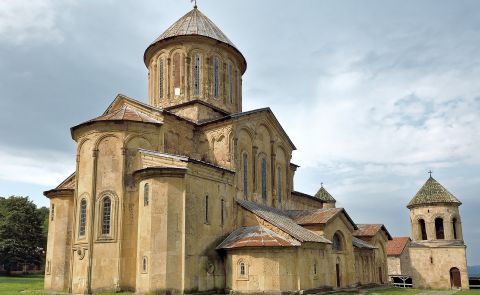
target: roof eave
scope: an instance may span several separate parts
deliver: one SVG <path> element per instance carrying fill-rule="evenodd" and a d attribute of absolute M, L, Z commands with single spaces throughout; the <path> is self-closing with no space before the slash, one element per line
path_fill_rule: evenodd
<path fill-rule="evenodd" d="M 242 65 L 241 72 L 242 76 L 246 71 L 247 67 L 247 62 L 240 50 L 230 44 L 227 43 L 208 36 L 201 35 L 195 34 L 184 34 L 186 35 L 173 36 L 158 40 L 150 44 L 144 52 L 143 59 L 146 66 L 148 69 L 148 64 L 150 60 L 151 56 L 147 61 L 147 56 L 150 50 L 157 45 L 163 43 L 170 41 L 176 38 L 183 37 L 196 37 L 205 38 L 227 46 L 227 47 L 232 49 L 240 56 L 242 60 Z"/>

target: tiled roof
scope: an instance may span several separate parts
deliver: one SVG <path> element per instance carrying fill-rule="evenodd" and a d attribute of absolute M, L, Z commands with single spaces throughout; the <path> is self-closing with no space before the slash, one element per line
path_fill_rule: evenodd
<path fill-rule="evenodd" d="M 161 122 L 151 117 L 146 114 L 135 109 L 125 104 L 121 107 L 108 113 L 93 119 L 87 122 L 102 121 L 136 121 L 140 122 L 149 123 L 161 124 Z"/>
<path fill-rule="evenodd" d="M 321 187 L 315 195 L 315 197 L 323 201 L 328 203 L 335 202 L 337 202 L 336 201 L 330 193 L 322 186 Z"/>
<path fill-rule="evenodd" d="M 358 238 L 354 237 L 352 237 L 352 243 L 354 247 L 362 249 L 376 249 L 378 248 Z"/>
<path fill-rule="evenodd" d="M 353 236 L 358 237 L 370 237 L 374 236 L 381 230 L 383 230 L 387 236 L 389 240 L 393 238 L 391 236 L 383 224 L 357 224 L 358 229 L 357 230 L 353 232 Z"/>
<path fill-rule="evenodd" d="M 345 210 L 342 208 L 324 208 L 322 209 L 298 210 L 286 210 L 285 213 L 293 220 L 299 225 L 316 224 L 326 224 L 335 217 L 343 213 L 349 222 L 350 222 L 354 229 L 358 229 L 356 225 Z"/>
<path fill-rule="evenodd" d="M 249 201 L 245 200 L 237 199 L 237 203 L 244 208 L 249 211 L 273 225 L 291 236 L 301 242 L 308 242 L 331 243 L 330 241 L 319 235 L 318 235 L 294 222 L 286 213 L 278 209 L 259 204 Z"/>
<path fill-rule="evenodd" d="M 456 204 L 460 205 L 461 203 L 456 197 L 447 190 L 438 182 L 434 178 L 430 176 L 426 182 L 416 194 L 406 207 L 411 208 L 420 205 L 425 205 L 439 203 L 449 203 Z"/>
<path fill-rule="evenodd" d="M 408 237 L 393 237 L 393 239 L 388 241 L 387 242 L 387 255 L 390 256 L 397 256 L 401 255 L 406 246 L 410 240 L 410 238 Z"/>
<path fill-rule="evenodd" d="M 250 227 L 243 227 L 236 230 L 231 233 L 216 249 L 228 249 L 246 247 L 284 247 L 301 246 L 300 242 L 294 240 L 290 240 L 278 234 L 273 231 L 261 226 L 254 226 Z"/>
<path fill-rule="evenodd" d="M 341 208 L 327 208 L 329 209 L 299 210 L 289 210 L 285 211 L 288 216 L 292 219 L 298 224 L 302 225 L 309 224 L 325 224 L 344 210 Z"/>
<path fill-rule="evenodd" d="M 195 35 L 203 36 L 214 39 L 221 42 L 225 43 L 235 48 L 235 46 L 219 28 L 207 17 L 196 8 L 194 8 L 178 20 L 156 39 L 152 44 L 165 39 L 178 36 Z"/>

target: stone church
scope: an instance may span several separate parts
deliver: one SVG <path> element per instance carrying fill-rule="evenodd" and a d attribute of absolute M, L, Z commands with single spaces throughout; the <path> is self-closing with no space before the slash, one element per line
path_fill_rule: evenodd
<path fill-rule="evenodd" d="M 119 94 L 101 115 L 71 128 L 71 135 L 76 144 L 76 171 L 54 189 L 44 193 L 50 200 L 50 221 L 46 259 L 45 290 L 67 290 L 74 293 L 89 293 L 101 290 L 131 290 L 139 293 L 154 292 L 161 294 L 218 293 L 282 293 L 388 283 L 386 243 L 392 237 L 382 224 L 356 224 L 343 208 L 337 208 L 335 198 L 322 186 L 314 196 L 294 190 L 294 174 L 299 167 L 291 162 L 292 153 L 296 148 L 269 107 L 242 112 L 242 77 L 248 65 L 241 52 L 211 20 L 194 7 L 149 45 L 143 56 L 148 72 L 148 104 Z"/>
<path fill-rule="evenodd" d="M 469 289 L 469 282 L 467 269 L 466 248 L 463 238 L 459 207 L 462 203 L 451 193 L 430 175 L 426 182 L 415 195 L 406 207 L 410 210 L 410 220 L 412 232 L 412 240 L 408 237 L 396 237 L 387 242 L 388 272 L 393 281 L 400 284 L 407 282 L 415 288 L 447 289 L 454 288 Z"/>

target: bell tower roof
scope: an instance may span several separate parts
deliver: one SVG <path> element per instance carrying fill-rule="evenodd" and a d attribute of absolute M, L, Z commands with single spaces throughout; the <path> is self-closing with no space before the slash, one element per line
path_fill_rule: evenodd
<path fill-rule="evenodd" d="M 193 9 L 179 19 L 150 44 L 148 48 L 145 50 L 144 59 L 146 59 L 149 49 L 159 43 L 180 36 L 200 36 L 212 39 L 225 44 L 233 49 L 240 54 L 246 64 L 245 59 L 243 55 L 226 35 L 206 16 L 195 6 Z"/>
<path fill-rule="evenodd" d="M 323 184 L 322 183 L 321 187 L 315 195 L 315 197 L 323 201 L 323 202 L 330 203 L 335 203 L 336 201 L 333 197 L 323 186 Z"/>
<path fill-rule="evenodd" d="M 452 194 L 437 181 L 431 176 L 429 178 L 412 199 L 406 207 L 410 209 L 414 207 L 425 205 L 450 203 L 451 204 L 461 205 L 461 202 Z"/>

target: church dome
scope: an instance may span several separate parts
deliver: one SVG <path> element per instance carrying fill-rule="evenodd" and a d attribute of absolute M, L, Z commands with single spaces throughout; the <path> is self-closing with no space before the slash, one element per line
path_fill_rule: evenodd
<path fill-rule="evenodd" d="M 144 59 L 146 61 L 149 50 L 157 44 L 176 37 L 185 36 L 200 36 L 212 39 L 222 43 L 234 49 L 243 59 L 246 66 L 246 61 L 243 55 L 236 47 L 230 39 L 206 16 L 195 6 L 193 9 L 178 20 L 149 45 L 149 47 L 145 50 Z"/>
<path fill-rule="evenodd" d="M 434 178 L 430 176 L 426 182 L 416 194 L 406 207 L 411 208 L 424 205 L 441 204 L 450 204 L 461 205 L 461 202 L 452 194 L 438 182 Z"/>

